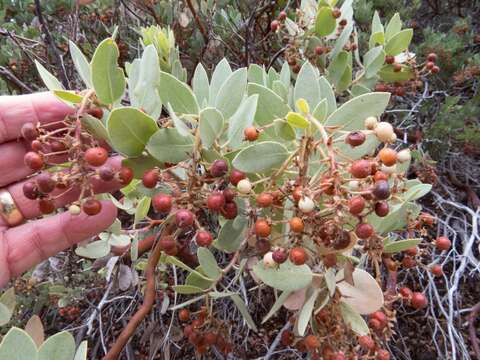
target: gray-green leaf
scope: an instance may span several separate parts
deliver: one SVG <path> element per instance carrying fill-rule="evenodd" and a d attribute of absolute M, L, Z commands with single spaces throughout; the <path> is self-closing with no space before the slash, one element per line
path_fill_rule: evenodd
<path fill-rule="evenodd" d="M 249 173 L 261 172 L 268 171 L 276 167 L 278 167 L 287 159 L 289 152 L 285 146 L 277 142 L 269 141 L 258 143 L 249 146 L 241 150 L 235 157 L 232 163 L 235 168 L 241 171 Z"/>
<path fill-rule="evenodd" d="M 52 336 L 47 339 L 42 345 L 39 350 L 38 355 L 38 360 L 72 360 L 75 355 L 75 342 L 73 337 L 68 331 L 63 331 Z"/>
<path fill-rule="evenodd" d="M 222 132 L 224 124 L 224 119 L 222 115 L 218 110 L 214 108 L 209 107 L 204 109 L 200 112 L 199 128 L 201 141 L 203 146 L 208 149 L 213 145 L 215 141 Z"/>
<path fill-rule="evenodd" d="M 162 128 L 153 135 L 148 142 L 146 148 L 151 155 L 159 161 L 164 162 L 177 163 L 187 159 L 193 150 L 193 136 L 181 136 L 176 129 L 170 128 Z"/>
<path fill-rule="evenodd" d="M 199 106 L 193 92 L 190 87 L 173 76 L 165 72 L 160 72 L 160 83 L 159 94 L 163 104 L 170 103 L 174 111 L 181 114 L 198 114 L 199 110 Z"/>
<path fill-rule="evenodd" d="M 284 291 L 294 291 L 306 287 L 311 283 L 313 275 L 310 268 L 306 264 L 298 266 L 293 264 L 288 260 L 277 268 L 266 268 L 262 262 L 257 263 L 253 268 L 255 275 L 263 282 L 269 286 Z"/>

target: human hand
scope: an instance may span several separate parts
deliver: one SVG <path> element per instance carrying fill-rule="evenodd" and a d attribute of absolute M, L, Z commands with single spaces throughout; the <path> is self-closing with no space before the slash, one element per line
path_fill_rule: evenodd
<path fill-rule="evenodd" d="M 68 212 L 18 225 L 16 224 L 26 219 L 33 219 L 40 215 L 37 202 L 25 198 L 22 189 L 27 177 L 34 172 L 23 162 L 24 154 L 30 150 L 30 145 L 23 140 L 20 133 L 22 125 L 28 122 L 45 124 L 60 121 L 73 110 L 50 93 L 39 93 L 30 95 L 0 97 L 0 217 L 0 288 L 6 284 L 10 278 L 20 275 L 35 265 L 51 256 L 108 228 L 116 218 L 117 212 L 116 207 L 108 201 L 103 202 L 101 212 L 94 216 L 88 216 L 83 213 L 75 217 Z M 78 199 L 79 191 L 71 191 L 63 196 L 59 190 L 52 194 L 59 195 L 55 200 L 56 208 L 62 207 Z M 114 181 L 109 182 L 99 181 L 93 184 L 95 192 L 107 192 L 120 188 L 119 184 Z M 120 158 L 109 159 L 109 164 L 114 168 L 120 168 Z M 67 159 L 58 158 L 54 161 L 61 163 Z M 9 210 L 12 200 L 14 208 Z"/>

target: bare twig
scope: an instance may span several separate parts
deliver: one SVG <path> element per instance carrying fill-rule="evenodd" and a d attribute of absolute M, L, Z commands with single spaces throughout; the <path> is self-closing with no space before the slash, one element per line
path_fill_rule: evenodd
<path fill-rule="evenodd" d="M 199 16 L 195 9 L 195 8 L 191 0 L 186 0 L 188 6 L 200 31 L 204 39 L 205 44 L 209 43 L 209 39 L 208 32 L 205 27 L 201 21 Z"/>
<path fill-rule="evenodd" d="M 472 309 L 470 314 L 469 317 L 469 335 L 477 360 L 480 360 L 480 346 L 476 334 L 475 321 L 480 312 L 480 302 L 478 302 Z"/>
<path fill-rule="evenodd" d="M 11 72 L 6 68 L 2 66 L 0 66 L 0 76 L 1 76 L 7 81 L 13 83 L 13 84 L 31 94 L 34 90 L 24 83 L 19 79 Z"/>

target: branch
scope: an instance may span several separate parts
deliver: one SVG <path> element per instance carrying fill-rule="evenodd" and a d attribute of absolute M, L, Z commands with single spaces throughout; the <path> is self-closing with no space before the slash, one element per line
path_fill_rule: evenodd
<path fill-rule="evenodd" d="M 475 355 L 478 360 L 480 360 L 480 347 L 477 336 L 476 335 L 476 330 L 474 325 L 475 323 L 476 318 L 480 312 L 480 302 L 478 302 L 472 309 L 470 314 L 468 318 L 469 326 L 469 335 L 473 348 Z"/>
<path fill-rule="evenodd" d="M 24 90 L 29 93 L 32 93 L 34 90 L 29 87 L 19 79 L 11 72 L 6 68 L 2 66 L 0 66 L 0 76 L 2 76 L 5 80 L 10 82 L 14 84 L 18 87 Z"/>
<path fill-rule="evenodd" d="M 102 360 L 116 360 L 119 356 L 130 339 L 133 335 L 137 328 L 143 320 L 150 312 L 155 302 L 156 293 L 155 274 L 155 270 L 161 254 L 160 244 L 158 241 L 150 255 L 145 273 L 146 279 L 146 285 L 143 303 L 137 311 L 132 317 L 126 327 L 122 331 L 114 344 Z"/>
<path fill-rule="evenodd" d="M 207 44 L 209 42 L 209 38 L 208 33 L 206 29 L 202 23 L 199 16 L 194 7 L 191 0 L 188 0 L 186 1 L 189 8 L 193 15 L 195 21 L 204 39 L 205 44 Z"/>
<path fill-rule="evenodd" d="M 61 68 L 60 76 L 63 84 L 66 88 L 69 88 L 69 83 L 66 71 L 61 54 L 56 46 L 49 30 L 46 24 L 42 14 L 41 9 L 40 0 L 35 0 L 35 12 L 39 21 L 41 25 L 41 28 L 45 36 L 45 40 L 52 50 L 56 59 L 57 63 Z"/>

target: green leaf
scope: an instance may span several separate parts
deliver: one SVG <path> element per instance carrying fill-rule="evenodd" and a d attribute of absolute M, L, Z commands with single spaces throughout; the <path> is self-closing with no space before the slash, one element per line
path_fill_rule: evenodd
<path fill-rule="evenodd" d="M 315 303 L 316 300 L 322 289 L 315 288 L 311 294 L 305 302 L 299 314 L 298 318 L 297 327 L 299 336 L 304 336 L 307 327 L 311 318 Z"/>
<path fill-rule="evenodd" d="M 82 129 L 83 128 L 89 133 L 99 140 L 104 140 L 110 142 L 109 134 L 102 121 L 88 114 L 84 114 L 81 118 Z"/>
<path fill-rule="evenodd" d="M 342 128 L 342 130 L 359 130 L 364 128 L 364 120 L 369 116 L 380 116 L 385 110 L 390 98 L 390 93 L 375 92 L 361 95 L 350 100 L 345 103 L 327 118 L 326 125 L 329 126 L 338 126 Z"/>
<path fill-rule="evenodd" d="M 158 161 L 150 155 L 143 155 L 143 153 L 140 157 L 128 158 L 123 160 L 122 165 L 129 167 L 133 170 L 135 178 L 141 178 L 146 170 L 151 169 L 155 167 L 163 167 L 162 163 Z"/>
<path fill-rule="evenodd" d="M 35 344 L 32 338 L 23 330 L 13 326 L 3 338 L 0 344 L 0 359 L 17 360 L 37 360 L 37 349 Z"/>
<path fill-rule="evenodd" d="M 208 149 L 211 148 L 215 141 L 221 134 L 224 126 L 224 119 L 221 113 L 216 108 L 207 107 L 200 112 L 199 128 L 201 141 L 203 146 Z"/>
<path fill-rule="evenodd" d="M 250 83 L 247 88 L 248 95 L 258 94 L 259 96 L 257 106 L 257 110 L 255 116 L 255 122 L 260 125 L 263 126 L 270 124 L 274 119 L 282 118 L 291 110 L 289 106 L 276 94 L 271 90 L 263 86 L 256 84 Z"/>
<path fill-rule="evenodd" d="M 424 196 L 431 191 L 433 185 L 429 184 L 423 184 L 423 183 L 414 186 L 408 189 L 407 193 L 402 194 L 402 198 L 406 201 L 412 201 L 420 198 Z"/>
<path fill-rule="evenodd" d="M 34 60 L 38 72 L 43 82 L 48 89 L 52 91 L 57 90 L 63 90 L 64 88 L 61 82 L 44 67 L 41 63 L 36 60 Z"/>
<path fill-rule="evenodd" d="M 282 66 L 280 74 L 280 80 L 283 84 L 287 90 L 289 89 L 291 80 L 291 74 L 290 67 L 287 62 L 284 62 L 284 63 Z"/>
<path fill-rule="evenodd" d="M 340 311 L 343 319 L 347 326 L 351 328 L 353 332 L 360 336 L 367 335 L 369 334 L 369 329 L 367 324 L 360 314 L 354 311 L 352 307 L 346 303 L 341 300 L 339 304 L 340 306 Z"/>
<path fill-rule="evenodd" d="M 384 45 L 385 41 L 383 32 L 378 32 L 373 34 L 372 34 L 369 41 L 369 48 L 372 48 L 378 45 Z"/>
<path fill-rule="evenodd" d="M 372 21 L 372 34 L 379 32 L 384 32 L 384 28 L 377 10 L 376 12 L 375 10 L 374 15 Z"/>
<path fill-rule="evenodd" d="M 351 93 L 352 97 L 354 97 L 362 95 L 368 93 L 372 92 L 371 91 L 369 88 L 361 84 L 357 84 L 359 83 L 355 84 L 354 84 L 351 89 Z"/>
<path fill-rule="evenodd" d="M 185 84 L 170 74 L 161 71 L 160 76 L 160 84 L 159 93 L 163 104 L 170 103 L 174 111 L 181 114 L 198 114 L 199 110 L 199 106 L 192 90 Z"/>
<path fill-rule="evenodd" d="M 197 274 L 203 274 L 205 273 L 201 266 L 198 266 L 195 272 L 193 272 L 189 273 L 185 281 L 185 285 L 189 285 L 197 287 L 203 289 L 207 289 L 212 285 L 213 281 L 214 280 L 207 280 L 203 277 L 202 277 Z"/>
<path fill-rule="evenodd" d="M 242 315 L 248 326 L 248 327 L 254 331 L 258 331 L 256 325 L 247 309 L 246 305 L 239 295 L 238 294 L 234 294 L 230 296 L 232 300 Z"/>
<path fill-rule="evenodd" d="M 0 303 L 0 326 L 6 325 L 10 320 L 13 314 L 3 303 Z"/>
<path fill-rule="evenodd" d="M 250 64 L 249 68 L 248 69 L 248 82 L 258 84 L 264 86 L 268 85 L 267 84 L 267 75 L 265 71 L 264 67 L 261 66 L 257 64 Z"/>
<path fill-rule="evenodd" d="M 388 82 L 407 81 L 415 78 L 415 74 L 413 70 L 410 66 L 406 65 L 401 65 L 401 71 L 395 73 L 393 65 L 384 65 L 378 73 L 378 74 L 383 81 Z"/>
<path fill-rule="evenodd" d="M 97 96 L 100 101 L 105 104 L 112 104 L 116 101 L 123 95 L 125 88 L 125 77 L 122 69 L 118 65 L 119 51 L 117 45 L 113 39 L 107 38 L 100 43 L 93 56 L 91 65 L 93 85 Z"/>
<path fill-rule="evenodd" d="M 285 302 L 286 300 L 292 292 L 290 291 L 284 291 L 277 299 L 267 314 L 262 320 L 262 324 L 263 324 L 271 318 L 280 308 Z"/>
<path fill-rule="evenodd" d="M 294 100 L 295 104 L 300 98 L 306 100 L 312 110 L 318 104 L 321 99 L 320 86 L 316 80 L 318 79 L 317 71 L 310 63 L 308 60 L 303 65 L 297 77 L 294 89 Z"/>
<path fill-rule="evenodd" d="M 398 253 L 417 246 L 418 245 L 422 242 L 422 239 L 409 239 L 405 240 L 393 241 L 385 245 L 383 251 L 385 253 Z"/>
<path fill-rule="evenodd" d="M 220 250 L 228 253 L 232 253 L 238 250 L 242 242 L 245 238 L 247 229 L 248 219 L 243 216 L 237 216 L 236 220 L 229 220 L 224 223 L 220 230 L 217 238 L 213 244 L 216 248 Z"/>
<path fill-rule="evenodd" d="M 220 268 L 219 268 L 214 256 L 207 248 L 203 247 L 199 247 L 197 250 L 197 254 L 198 260 L 204 272 L 209 278 L 216 279 L 220 276 L 221 272 Z"/>
<path fill-rule="evenodd" d="M 187 159 L 193 150 L 193 136 L 181 136 L 176 129 L 170 128 L 162 128 L 155 133 L 150 139 L 146 147 L 150 154 L 159 161 L 164 162 L 177 163 Z"/>
<path fill-rule="evenodd" d="M 295 140 L 296 138 L 296 134 L 295 130 L 290 124 L 283 120 L 277 120 L 274 125 L 275 133 L 278 136 L 285 140 L 290 141 Z"/>
<path fill-rule="evenodd" d="M 293 264 L 288 260 L 277 268 L 266 268 L 262 262 L 257 263 L 253 268 L 254 274 L 263 282 L 269 286 L 284 291 L 294 291 L 306 287 L 311 283 L 313 276 L 311 271 L 307 264 L 298 266 Z"/>
<path fill-rule="evenodd" d="M 235 157 L 232 162 L 233 166 L 237 169 L 244 172 L 249 173 L 262 172 L 270 170 L 281 165 L 287 159 L 289 152 L 285 146 L 277 142 L 265 141 L 266 142 L 257 143 L 249 146 L 241 150 Z"/>
<path fill-rule="evenodd" d="M 14 287 L 11 287 L 5 291 L 0 297 L 0 303 L 6 306 L 6 307 L 9 311 L 13 313 L 15 309 L 16 305 L 16 298 L 15 291 Z"/>
<path fill-rule="evenodd" d="M 72 360 L 75 355 L 75 342 L 73 337 L 68 331 L 63 331 L 52 336 L 47 339 L 42 345 L 39 349 L 38 356 L 38 360 Z"/>
<path fill-rule="evenodd" d="M 330 34 L 335 30 L 336 26 L 336 20 L 334 16 L 331 8 L 327 6 L 319 7 L 315 21 L 315 31 L 317 35 L 321 37 L 326 36 Z"/>
<path fill-rule="evenodd" d="M 131 104 L 134 107 L 142 109 L 156 119 L 160 116 L 162 105 L 158 91 L 160 79 L 160 66 L 157 52 L 154 45 L 149 45 L 144 50 L 139 64 L 138 65 L 138 72 L 134 84 L 129 83 L 129 92 Z"/>
<path fill-rule="evenodd" d="M 170 104 L 169 102 L 166 106 L 168 112 L 176 130 L 177 130 L 179 134 L 183 136 L 187 136 L 191 135 L 190 129 L 176 114 Z"/>
<path fill-rule="evenodd" d="M 228 129 L 228 143 L 230 147 L 234 149 L 239 146 L 242 142 L 243 138 L 243 133 L 245 129 L 253 124 L 255 115 L 257 109 L 257 105 L 259 96 L 257 95 L 252 95 L 246 99 L 242 103 L 238 109 L 235 113 L 231 118 L 229 122 Z"/>
<path fill-rule="evenodd" d="M 87 360 L 87 356 L 88 344 L 87 340 L 84 340 L 79 346 L 75 354 L 74 360 Z"/>
<path fill-rule="evenodd" d="M 272 85 L 272 89 L 277 95 L 281 97 L 284 102 L 287 102 L 288 100 L 288 90 L 285 86 L 280 80 L 275 80 Z"/>
<path fill-rule="evenodd" d="M 205 290 L 203 289 L 195 286 L 187 285 L 174 285 L 176 286 L 172 286 L 173 290 L 177 293 L 182 294 L 192 294 L 201 293 Z"/>
<path fill-rule="evenodd" d="M 74 91 L 58 90 L 53 90 L 54 95 L 58 97 L 60 99 L 73 104 L 78 104 L 82 102 L 83 98 L 81 95 L 77 95 Z"/>
<path fill-rule="evenodd" d="M 72 60 L 77 71 L 79 75 L 85 84 L 89 88 L 93 88 L 92 78 L 90 64 L 86 57 L 73 41 L 69 41 L 69 49 Z"/>
<path fill-rule="evenodd" d="M 286 117 L 287 122 L 293 127 L 295 128 L 299 128 L 304 129 L 309 127 L 310 123 L 305 117 L 298 113 L 293 112 L 289 112 Z"/>
<path fill-rule="evenodd" d="M 334 60 L 332 61 L 328 67 L 328 79 L 333 85 L 337 86 L 343 75 L 347 67 L 348 63 L 349 56 L 347 52 L 342 50 Z"/>
<path fill-rule="evenodd" d="M 312 114 L 320 123 L 324 123 L 327 117 L 328 106 L 327 99 L 323 98 L 321 102 L 317 105 Z"/>
<path fill-rule="evenodd" d="M 240 68 L 231 74 L 226 80 L 219 90 L 215 103 L 215 107 L 222 112 L 225 119 L 228 119 L 235 113 L 242 102 L 245 93 L 247 82 L 247 68 Z"/>
<path fill-rule="evenodd" d="M 335 93 L 334 92 L 331 85 L 327 79 L 323 76 L 319 78 L 319 85 L 321 90 L 322 98 L 327 100 L 327 114 L 330 114 L 334 112 L 337 108 Z"/>
<path fill-rule="evenodd" d="M 413 37 L 413 29 L 406 29 L 401 31 L 395 35 L 386 43 L 385 50 L 386 54 L 394 56 L 397 55 L 408 48 Z"/>
<path fill-rule="evenodd" d="M 337 91 L 340 92 L 347 90 L 350 85 L 352 81 L 352 67 L 349 65 L 348 64 L 345 70 L 337 85 Z"/>
<path fill-rule="evenodd" d="M 207 277 L 200 272 L 195 270 L 191 268 L 175 257 L 173 256 L 167 256 L 164 261 L 167 264 L 169 264 L 177 266 L 203 279 L 203 280 L 211 282 L 213 280 Z"/>
<path fill-rule="evenodd" d="M 382 46 L 378 46 L 369 50 L 364 56 L 365 77 L 370 78 L 376 75 L 378 71 L 382 68 L 385 60 L 385 53 Z"/>
<path fill-rule="evenodd" d="M 353 30 L 353 22 L 349 22 L 347 26 L 345 27 L 336 41 L 333 49 L 329 54 L 329 58 L 331 59 L 335 59 L 343 50 L 345 45 L 350 41 L 350 37 Z"/>
<path fill-rule="evenodd" d="M 79 246 L 75 249 L 75 253 L 79 256 L 86 258 L 95 259 L 103 257 L 107 255 L 110 251 L 110 246 L 107 240 L 97 240 L 99 241 L 94 241 L 87 244 L 83 246 Z"/>
<path fill-rule="evenodd" d="M 385 34 L 385 38 L 387 42 L 394 36 L 401 31 L 402 25 L 402 21 L 401 21 L 399 13 L 395 13 L 393 17 L 390 20 L 386 27 Z"/>
<path fill-rule="evenodd" d="M 226 80 L 232 73 L 232 71 L 228 61 L 224 57 L 217 65 L 212 75 L 209 92 L 209 105 L 213 107 L 215 106 L 217 95 L 221 87 Z"/>
<path fill-rule="evenodd" d="M 205 69 L 201 63 L 198 63 L 194 73 L 192 81 L 192 85 L 193 91 L 198 102 L 201 108 L 203 104 L 208 104 L 209 96 L 209 81 L 207 73 Z"/>
<path fill-rule="evenodd" d="M 149 140 L 158 129 L 155 120 L 139 110 L 132 107 L 125 107 L 115 109 L 111 112 L 107 122 L 108 133 L 114 148 L 121 153 L 131 157 L 140 156 L 144 150 Z"/>
<path fill-rule="evenodd" d="M 138 224 L 141 221 L 146 217 L 150 208 L 151 202 L 151 198 L 146 196 L 139 201 L 139 202 L 136 208 L 134 219 L 134 225 Z"/>

